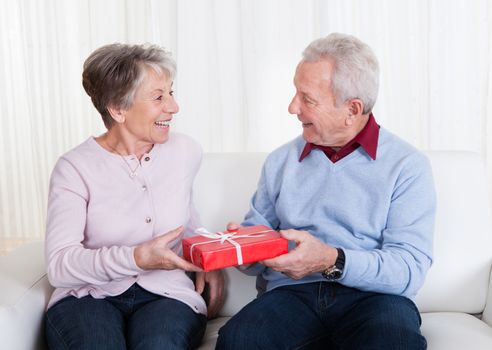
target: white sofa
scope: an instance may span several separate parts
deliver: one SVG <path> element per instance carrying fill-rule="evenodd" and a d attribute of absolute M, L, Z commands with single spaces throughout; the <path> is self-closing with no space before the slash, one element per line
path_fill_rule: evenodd
<path fill-rule="evenodd" d="M 491 277 L 492 255 L 492 229 L 490 215 L 489 193 L 482 161 L 478 155 L 465 152 L 428 152 L 433 167 L 438 197 L 438 206 L 435 235 L 435 261 L 416 300 L 423 318 L 422 330 L 427 340 L 429 349 L 451 350 L 455 349 L 492 350 L 492 292 Z M 45 276 L 42 241 L 21 247 L 9 255 L 0 257 L 0 348 L 9 350 L 44 349 L 42 333 L 42 317 L 45 306 L 52 290 Z M 247 209 L 249 200 L 255 188 L 265 154 L 259 153 L 205 154 L 202 168 L 195 184 L 195 200 L 205 226 L 211 230 L 221 230 L 228 220 L 240 221 Z M 226 270 L 227 298 L 220 317 L 210 321 L 201 349 L 213 349 L 219 328 L 236 312 L 256 295 L 254 278 L 246 276 L 232 268 Z"/>

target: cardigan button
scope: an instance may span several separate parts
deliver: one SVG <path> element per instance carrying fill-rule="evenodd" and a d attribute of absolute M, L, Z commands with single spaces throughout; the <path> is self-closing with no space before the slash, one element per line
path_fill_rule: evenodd
<path fill-rule="evenodd" d="M 151 217 L 147 217 L 145 220 L 146 223 L 150 223 L 152 221 Z"/>

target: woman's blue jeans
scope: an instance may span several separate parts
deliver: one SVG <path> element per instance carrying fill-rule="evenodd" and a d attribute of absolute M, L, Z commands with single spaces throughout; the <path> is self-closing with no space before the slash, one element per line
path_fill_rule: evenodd
<path fill-rule="evenodd" d="M 265 293 L 246 306 L 219 330 L 219 337 L 216 349 L 246 350 L 263 349 L 273 350 L 302 349 L 339 349 L 410 350 L 426 349 L 426 341 L 420 331 L 420 315 L 414 303 L 405 297 L 367 292 L 328 282 L 312 283 L 280 287 Z"/>
<path fill-rule="evenodd" d="M 79 299 L 71 296 L 63 299 L 51 307 L 46 314 L 46 338 L 49 349 L 53 350 L 64 349 L 76 350 L 81 349 L 94 350 L 143 349 L 147 350 L 156 349 L 165 350 L 178 349 L 192 349 L 197 347 L 200 343 L 205 330 L 207 321 L 205 316 L 194 312 L 189 306 L 177 300 L 164 297 L 151 293 L 135 284 L 119 296 L 98 299 L 88 296 Z"/>

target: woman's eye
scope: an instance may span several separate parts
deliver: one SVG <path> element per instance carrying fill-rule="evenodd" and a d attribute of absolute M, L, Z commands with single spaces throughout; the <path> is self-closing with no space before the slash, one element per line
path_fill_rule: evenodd
<path fill-rule="evenodd" d="M 157 97 L 156 96 L 156 100 L 162 100 L 163 96 L 161 95 Z"/>
<path fill-rule="evenodd" d="M 174 92 L 172 89 L 169 93 L 170 96 L 174 96 Z"/>

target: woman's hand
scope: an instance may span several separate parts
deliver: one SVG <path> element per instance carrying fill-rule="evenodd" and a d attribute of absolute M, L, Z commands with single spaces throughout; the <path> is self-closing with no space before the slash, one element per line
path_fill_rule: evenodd
<path fill-rule="evenodd" d="M 208 284 L 208 300 L 206 300 L 208 308 L 208 318 L 212 318 L 216 316 L 223 304 L 224 300 L 224 277 L 221 269 L 208 272 L 197 272 L 195 280 L 195 288 L 198 293 L 202 294 Z"/>
<path fill-rule="evenodd" d="M 141 268 L 145 270 L 156 269 L 162 269 L 166 270 L 181 269 L 187 271 L 201 272 L 202 270 L 198 267 L 180 257 L 170 249 L 170 243 L 180 237 L 183 232 L 184 228 L 181 226 L 161 236 L 157 237 L 138 246 L 134 250 L 134 256 L 136 264 Z"/>

